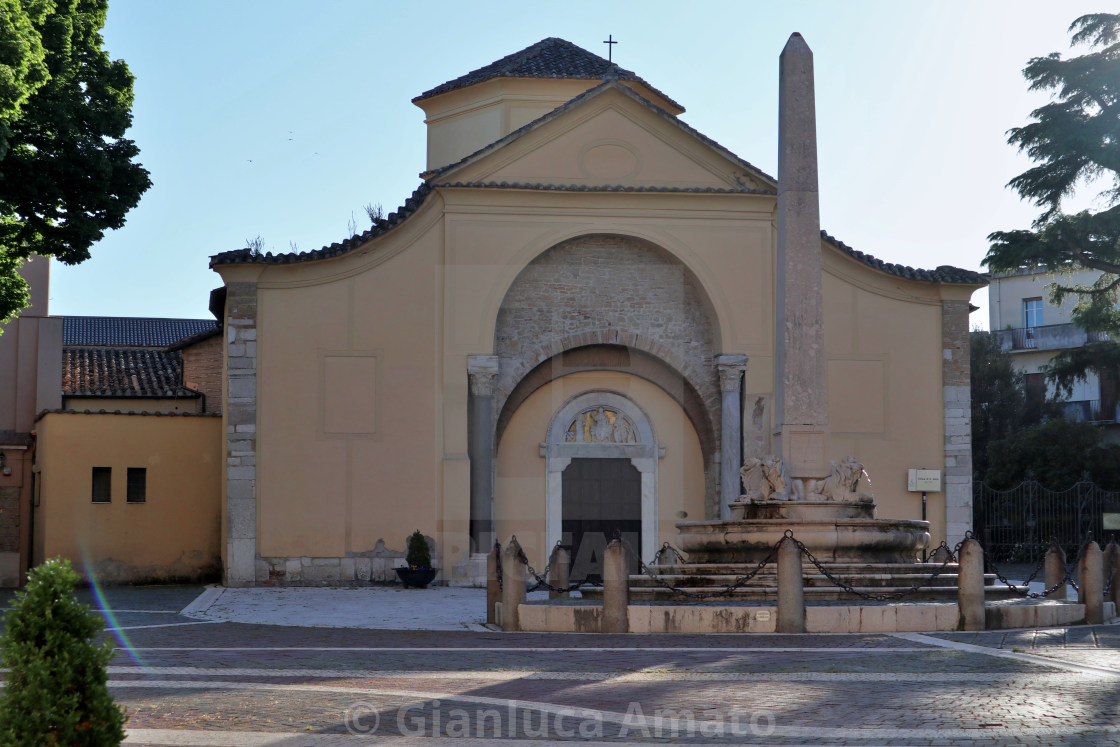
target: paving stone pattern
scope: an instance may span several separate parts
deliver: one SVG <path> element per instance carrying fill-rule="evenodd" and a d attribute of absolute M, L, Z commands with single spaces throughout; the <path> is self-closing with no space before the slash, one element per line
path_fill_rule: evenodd
<path fill-rule="evenodd" d="M 129 712 L 129 745 L 365 745 L 370 738 L 423 737 L 433 744 L 539 743 L 544 740 L 616 743 L 711 743 L 797 745 L 1107 745 L 1120 743 L 1120 625 L 914 636 L 867 635 L 623 636 L 327 628 L 210 622 L 177 614 L 201 587 L 110 590 L 105 595 L 119 649 L 109 669 L 112 691 Z M 953 647 L 960 643 L 1000 653 L 999 657 Z M 1099 671 L 1079 671 L 1077 664 L 1093 664 Z M 98 603 L 88 589 L 83 598 Z"/>

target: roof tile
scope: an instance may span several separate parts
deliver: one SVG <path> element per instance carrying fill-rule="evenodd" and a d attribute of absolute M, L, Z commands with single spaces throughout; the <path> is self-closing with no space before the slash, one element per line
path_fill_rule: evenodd
<path fill-rule="evenodd" d="M 63 320 L 63 344 L 73 346 L 154 347 L 165 347 L 185 338 L 212 330 L 218 326 L 214 319 L 183 319 L 81 316 L 66 316 Z"/>
<path fill-rule="evenodd" d="M 601 80 L 611 77 L 618 79 L 638 82 L 656 92 L 676 107 L 683 110 L 681 105 L 652 86 L 634 73 L 619 66 L 564 39 L 549 37 L 526 48 L 426 91 L 412 101 L 416 102 L 491 79 L 506 77 L 513 78 L 578 79 Z"/>
<path fill-rule="evenodd" d="M 120 398 L 141 397 L 199 397 L 199 393 L 182 385 L 182 353 L 145 348 L 73 347 L 63 347 L 63 373 L 62 390 L 64 396 L 92 396 Z"/>

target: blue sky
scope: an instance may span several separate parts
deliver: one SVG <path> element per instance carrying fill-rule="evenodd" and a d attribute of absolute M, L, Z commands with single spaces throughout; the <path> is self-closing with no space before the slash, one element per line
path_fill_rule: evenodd
<path fill-rule="evenodd" d="M 1006 144 L 1006 129 L 1023 124 L 1045 96 L 1028 92 L 1020 72 L 1030 57 L 1069 51 L 1067 27 L 1080 14 L 1102 10 L 1100 3 L 1011 1 L 869 2 L 581 2 L 547 3 L 200 0 L 177 2 L 111 0 L 104 38 L 111 57 L 125 59 L 137 79 L 132 131 L 154 184 L 121 230 L 108 233 L 85 264 L 52 270 L 51 314 L 207 318 L 208 293 L 221 279 L 208 268 L 208 257 L 259 236 L 270 251 L 309 250 L 346 238 L 350 219 L 367 228 L 362 205 L 380 202 L 390 212 L 419 185 L 425 157 L 424 115 L 410 100 L 427 89 L 550 36 L 559 36 L 605 57 L 607 34 L 616 38 L 615 59 L 685 106 L 684 121 L 770 174 L 777 171 L 777 55 L 792 32 L 801 32 L 815 53 L 822 227 L 846 243 L 885 260 L 928 269 L 945 263 L 978 270 L 992 230 L 1027 227 L 1038 211 L 1003 186 L 1030 163 Z M 986 310 L 972 318 L 986 326 Z"/>

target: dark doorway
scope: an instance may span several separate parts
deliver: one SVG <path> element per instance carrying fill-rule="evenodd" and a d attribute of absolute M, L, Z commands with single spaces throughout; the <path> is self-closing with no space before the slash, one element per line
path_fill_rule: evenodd
<path fill-rule="evenodd" d="M 562 474 L 562 543 L 570 548 L 572 563 L 569 578 L 573 581 L 601 581 L 603 569 L 603 554 L 616 529 L 636 554 L 641 549 L 641 473 L 625 458 L 574 458 Z M 631 573 L 639 572 L 637 558 L 631 557 Z"/>

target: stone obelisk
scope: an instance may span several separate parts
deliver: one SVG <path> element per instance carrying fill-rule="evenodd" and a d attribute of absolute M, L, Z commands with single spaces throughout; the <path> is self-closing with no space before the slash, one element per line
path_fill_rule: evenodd
<path fill-rule="evenodd" d="M 793 33 L 780 56 L 779 107 L 779 150 L 777 220 L 776 348 L 775 365 L 775 444 L 792 478 L 818 478 L 828 475 L 827 364 L 824 351 L 820 228 L 814 92 L 813 53 L 799 33 Z"/>

